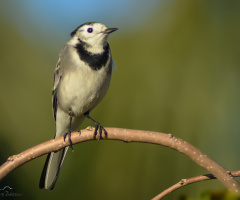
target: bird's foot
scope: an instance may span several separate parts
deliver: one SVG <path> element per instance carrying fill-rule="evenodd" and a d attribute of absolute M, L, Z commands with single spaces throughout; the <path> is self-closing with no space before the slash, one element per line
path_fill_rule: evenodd
<path fill-rule="evenodd" d="M 72 152 L 73 150 L 73 144 L 71 138 L 71 133 L 69 130 L 64 136 L 64 142 L 67 136 L 68 136 L 69 143 L 71 148 L 72 148 Z"/>
<path fill-rule="evenodd" d="M 77 129 L 71 132 L 70 131 L 65 134 L 64 137 L 64 142 L 67 136 L 68 135 L 70 146 L 72 149 L 72 151 L 74 151 L 73 148 L 73 144 L 71 138 L 71 133 L 74 132 L 79 132 L 81 136 L 81 130 L 79 129 Z"/>
<path fill-rule="evenodd" d="M 104 133 L 104 134 L 107 138 L 107 131 L 103 128 L 105 127 L 102 127 L 99 123 L 95 123 L 95 127 L 94 134 L 95 140 L 99 131 L 98 139 L 97 137 L 98 143 L 99 141 L 102 137 L 102 133 Z"/>
<path fill-rule="evenodd" d="M 102 133 L 103 131 L 105 135 L 107 138 L 107 131 L 103 128 L 105 127 L 102 127 L 99 123 L 89 116 L 89 111 L 85 113 L 84 112 L 85 117 L 86 117 L 92 121 L 93 121 L 95 125 L 94 136 L 96 140 L 96 138 L 99 130 L 99 135 L 97 139 L 98 139 L 98 143 L 99 141 L 102 137 Z"/>

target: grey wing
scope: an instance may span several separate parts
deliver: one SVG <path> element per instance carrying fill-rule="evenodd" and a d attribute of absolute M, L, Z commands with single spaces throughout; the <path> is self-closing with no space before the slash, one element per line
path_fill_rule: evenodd
<path fill-rule="evenodd" d="M 64 52 L 66 48 L 66 46 L 64 46 L 59 55 L 58 61 L 54 72 L 53 86 L 52 91 L 52 103 L 54 116 L 55 122 L 56 120 L 56 115 L 58 103 L 57 98 L 57 91 L 59 84 L 60 83 L 63 71 L 61 67 L 61 62 L 63 58 Z"/>

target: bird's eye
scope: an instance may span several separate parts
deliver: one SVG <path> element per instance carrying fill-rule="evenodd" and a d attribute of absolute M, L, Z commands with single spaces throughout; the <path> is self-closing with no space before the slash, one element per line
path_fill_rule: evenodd
<path fill-rule="evenodd" d="M 87 29 L 88 33 L 92 33 L 93 31 L 93 29 L 91 28 L 89 28 Z"/>

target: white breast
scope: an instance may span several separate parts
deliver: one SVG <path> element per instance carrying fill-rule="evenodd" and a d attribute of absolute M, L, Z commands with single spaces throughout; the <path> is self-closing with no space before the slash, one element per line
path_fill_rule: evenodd
<path fill-rule="evenodd" d="M 70 110 L 72 110 L 76 116 L 81 115 L 89 110 L 94 108 L 102 99 L 105 95 L 109 87 L 111 75 L 108 71 L 107 67 L 104 67 L 97 71 L 93 70 L 85 63 L 80 61 L 77 54 L 71 54 L 74 56 L 70 65 L 69 66 L 65 66 L 63 75 L 58 90 L 58 104 L 63 111 L 67 112 Z M 108 62 L 107 66 L 110 64 Z"/>

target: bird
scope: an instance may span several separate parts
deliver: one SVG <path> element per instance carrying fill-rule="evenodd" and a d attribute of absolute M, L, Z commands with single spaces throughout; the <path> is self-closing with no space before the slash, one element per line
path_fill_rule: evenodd
<path fill-rule="evenodd" d="M 55 138 L 63 136 L 65 141 L 67 134 L 71 148 L 72 147 L 71 132 L 76 130 L 87 117 L 94 122 L 95 126 L 94 136 L 96 137 L 97 133 L 107 133 L 105 129 L 96 121 L 90 117 L 90 112 L 99 104 L 106 94 L 110 84 L 112 69 L 115 65 L 112 57 L 109 45 L 107 41 L 109 34 L 119 29 L 117 28 L 107 28 L 107 26 L 98 22 L 88 22 L 79 26 L 70 34 L 71 38 L 65 45 L 60 52 L 56 67 L 54 73 L 52 93 L 52 103 L 55 122 L 56 127 Z M 39 188 L 42 189 L 52 190 L 54 188 L 68 150 L 68 147 L 67 147 L 56 152 L 49 153 L 42 171 L 39 184 Z"/>

